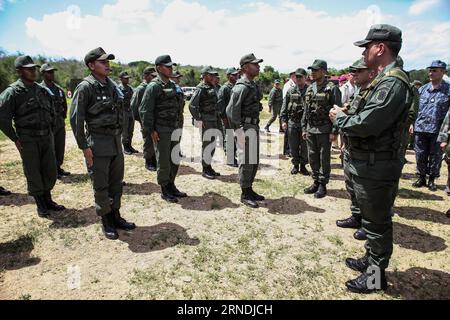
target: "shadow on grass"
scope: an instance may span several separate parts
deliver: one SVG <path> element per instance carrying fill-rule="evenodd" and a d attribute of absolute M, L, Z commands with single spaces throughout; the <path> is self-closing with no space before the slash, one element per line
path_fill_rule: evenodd
<path fill-rule="evenodd" d="M 441 196 L 435 195 L 436 194 L 431 194 L 415 190 L 401 188 L 398 193 L 398 197 L 404 199 L 414 199 L 427 200 L 438 201 L 443 200 L 445 199 Z"/>
<path fill-rule="evenodd" d="M 274 214 L 295 215 L 310 211 L 310 212 L 323 213 L 325 212 L 325 210 L 317 207 L 311 206 L 306 202 L 302 200 L 292 197 L 283 197 L 279 199 L 267 199 L 260 203 L 260 207 L 267 208 L 269 213 Z"/>
<path fill-rule="evenodd" d="M 67 209 L 63 211 L 59 212 L 51 212 L 50 216 L 46 219 L 53 221 L 49 228 L 60 229 L 64 229 L 85 227 L 99 222 L 99 218 L 97 215 L 93 206 L 87 208 L 81 209 Z"/>
<path fill-rule="evenodd" d="M 120 241 L 127 243 L 130 250 L 135 253 L 144 253 L 163 250 L 181 244 L 193 246 L 197 245 L 201 242 L 196 238 L 191 238 L 187 233 L 186 229 L 179 225 L 172 223 L 163 223 L 152 226 L 136 227 L 136 229 L 129 231 L 119 231 L 120 235 Z"/>
<path fill-rule="evenodd" d="M 426 221 L 443 224 L 450 225 L 450 219 L 446 217 L 444 210 L 443 211 L 439 211 L 427 208 L 419 207 L 412 207 L 407 206 L 403 207 L 398 207 L 394 208 L 394 212 L 403 218 L 410 220 L 417 220 Z"/>
<path fill-rule="evenodd" d="M 422 230 L 415 227 L 410 226 L 396 222 L 393 222 L 393 242 L 403 248 L 414 250 L 424 253 L 437 252 L 443 251 L 448 248 L 444 239 L 437 236 L 432 235 Z"/>
<path fill-rule="evenodd" d="M 214 192 L 208 192 L 201 196 L 190 196 L 186 198 L 180 198 L 178 204 L 180 204 L 183 209 L 190 210 L 208 211 L 215 210 L 220 210 L 228 208 L 234 209 L 239 207 L 239 205 L 233 203 L 231 200 L 224 196 Z"/>
<path fill-rule="evenodd" d="M 35 202 L 33 198 L 27 194 L 17 193 L 12 193 L 11 195 L 5 196 L 1 196 L 0 199 L 0 206 L 21 206 L 31 204 L 35 204 Z"/>
<path fill-rule="evenodd" d="M 88 174 L 86 173 L 82 174 L 76 173 L 70 173 L 72 174 L 68 176 L 64 176 L 58 181 L 60 181 L 65 184 L 71 184 L 84 183 L 90 181 L 90 178 Z"/>
<path fill-rule="evenodd" d="M 139 184 L 129 183 L 127 182 L 125 186 L 123 186 L 123 194 L 132 195 L 149 195 L 154 193 L 158 193 L 162 190 L 161 189 L 159 185 L 151 182 L 147 182 Z"/>
<path fill-rule="evenodd" d="M 39 264 L 41 260 L 40 258 L 29 256 L 34 248 L 33 240 L 31 236 L 25 235 L 17 239 L 9 242 L 4 243 L 0 243 L 0 270 L 16 270 L 27 267 Z"/>

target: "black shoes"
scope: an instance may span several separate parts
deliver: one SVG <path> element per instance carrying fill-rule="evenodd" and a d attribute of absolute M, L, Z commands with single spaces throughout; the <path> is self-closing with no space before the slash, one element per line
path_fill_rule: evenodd
<path fill-rule="evenodd" d="M 171 188 L 170 184 L 165 185 L 167 186 L 161 186 L 161 198 L 166 201 L 169 202 L 173 203 L 177 203 L 178 201 L 177 197 L 173 194 Z"/>
<path fill-rule="evenodd" d="M 299 165 L 294 165 L 290 173 L 293 175 L 295 175 L 299 173 Z"/>
<path fill-rule="evenodd" d="M 337 226 L 343 228 L 348 228 L 357 229 L 361 228 L 361 220 L 357 218 L 352 215 L 348 218 L 340 220 L 337 220 L 336 223 Z"/>
<path fill-rule="evenodd" d="M 62 177 L 71 175 L 71 173 L 66 171 L 59 167 L 57 170 L 57 179 L 62 179 Z"/>
<path fill-rule="evenodd" d="M 265 133 L 270 133 L 270 131 L 269 127 L 265 127 L 264 130 L 267 132 Z"/>
<path fill-rule="evenodd" d="M 49 210 L 56 211 L 62 211 L 66 209 L 63 205 L 60 205 L 53 201 L 52 198 L 51 193 L 52 192 L 48 191 L 46 192 L 45 192 L 43 197 L 46 204 L 46 206 Z"/>
<path fill-rule="evenodd" d="M 156 160 L 157 159 L 154 158 L 150 159 L 146 159 L 145 162 L 145 168 L 150 171 L 157 171 Z"/>
<path fill-rule="evenodd" d="M 177 197 L 178 198 L 183 198 L 187 197 L 187 194 L 178 190 L 174 183 L 170 183 L 172 184 L 169 184 L 170 190 L 173 196 Z"/>
<path fill-rule="evenodd" d="M 302 165 L 300 166 L 300 170 L 299 172 L 303 175 L 305 176 L 309 176 L 310 174 L 306 167 L 306 165 Z"/>
<path fill-rule="evenodd" d="M 362 241 L 367 240 L 367 235 L 365 231 L 361 228 L 357 230 L 353 235 L 353 237 L 357 240 Z"/>
<path fill-rule="evenodd" d="M 113 240 L 117 240 L 119 237 L 115 226 L 113 214 L 112 212 L 109 213 L 101 217 L 103 230 L 104 234 L 107 239 Z"/>
<path fill-rule="evenodd" d="M 131 146 L 131 143 L 129 146 L 129 150 L 130 149 L 132 153 L 137 154 L 135 153 L 139 153 L 139 151 L 135 149 Z"/>
<path fill-rule="evenodd" d="M 321 198 L 325 197 L 327 193 L 326 185 L 321 183 L 320 183 L 318 187 L 318 190 L 314 193 L 314 197 L 318 199 Z"/>
<path fill-rule="evenodd" d="M 216 179 L 216 177 L 220 176 L 220 173 L 218 173 L 210 166 L 206 166 L 208 167 L 204 167 L 202 172 L 202 176 L 206 178 L 211 180 Z"/>
<path fill-rule="evenodd" d="M 420 188 L 424 186 L 426 186 L 426 180 L 425 176 L 420 176 L 418 180 L 414 182 L 412 186 L 416 188 Z"/>
<path fill-rule="evenodd" d="M 446 217 L 449 218 L 450 218 L 450 208 L 446 213 Z"/>
<path fill-rule="evenodd" d="M 132 144 L 123 144 L 123 148 L 124 152 L 126 155 L 130 155 L 135 153 L 139 153 L 139 151 L 135 149 L 130 145 Z"/>
<path fill-rule="evenodd" d="M 314 182 L 310 187 L 304 189 L 304 193 L 307 194 L 313 194 L 317 192 L 319 187 L 319 182 L 315 181 Z"/>
<path fill-rule="evenodd" d="M 113 224 L 116 229 L 126 230 L 128 231 L 132 230 L 136 228 L 136 225 L 133 223 L 128 222 L 123 218 L 120 215 L 120 214 L 119 210 L 115 209 L 109 214 L 113 216 L 112 217 Z"/>
<path fill-rule="evenodd" d="M 265 197 L 256 193 L 252 188 L 251 186 L 248 191 L 255 201 L 264 201 L 265 199 Z"/>
<path fill-rule="evenodd" d="M 49 215 L 49 214 L 46 202 L 44 198 L 44 196 L 33 196 L 35 200 L 37 208 L 37 212 L 40 218 L 41 217 L 48 217 Z"/>
<path fill-rule="evenodd" d="M 370 264 L 369 265 L 369 260 L 367 254 L 363 257 L 358 259 L 348 258 L 345 261 L 346 266 L 353 270 L 357 271 L 362 273 L 366 271 Z"/>
<path fill-rule="evenodd" d="M 367 273 L 366 271 L 356 278 L 352 280 L 347 281 L 345 284 L 348 290 L 355 293 L 368 294 L 376 292 L 381 290 L 385 291 L 387 288 L 387 282 L 384 270 L 380 270 L 379 276 L 380 275 L 379 279 L 374 279 L 377 273 L 373 274 Z"/>
<path fill-rule="evenodd" d="M 7 190 L 2 187 L 0 187 L 0 196 L 7 196 L 12 194 L 11 192 Z"/>
<path fill-rule="evenodd" d="M 241 200 L 241 204 L 242 203 L 252 208 L 258 208 L 259 206 L 256 201 L 256 199 L 252 196 L 251 189 L 252 188 L 242 188 Z"/>
<path fill-rule="evenodd" d="M 436 179 L 433 177 L 429 177 L 428 185 L 427 186 L 429 190 L 433 192 L 437 191 L 437 187 L 434 181 Z"/>

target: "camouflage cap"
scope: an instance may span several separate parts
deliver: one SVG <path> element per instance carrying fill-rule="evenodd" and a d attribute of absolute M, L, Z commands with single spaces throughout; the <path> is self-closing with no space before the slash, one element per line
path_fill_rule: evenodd
<path fill-rule="evenodd" d="M 274 81 L 274 84 L 280 84 L 280 79 L 279 81 L 278 79 Z"/>
<path fill-rule="evenodd" d="M 214 70 L 212 66 L 207 66 L 205 67 L 201 70 L 201 74 L 207 74 L 218 75 L 218 73 L 215 69 Z"/>
<path fill-rule="evenodd" d="M 302 68 L 299 68 L 293 72 L 296 76 L 307 76 L 307 74 L 306 70 Z"/>
<path fill-rule="evenodd" d="M 364 61 L 364 58 L 360 58 L 352 64 L 349 68 L 351 71 L 358 70 L 368 69 L 368 68 Z"/>
<path fill-rule="evenodd" d="M 46 63 L 41 66 L 40 71 L 41 73 L 53 71 L 57 71 L 58 69 L 50 65 L 50 63 Z"/>
<path fill-rule="evenodd" d="M 155 65 L 163 65 L 169 67 L 178 65 L 177 64 L 172 62 L 171 57 L 168 55 L 163 55 L 158 57 L 157 57 L 155 61 Z"/>
<path fill-rule="evenodd" d="M 122 79 L 128 79 L 132 77 L 127 73 L 129 72 L 123 71 L 125 72 L 121 72 L 119 75 L 119 78 Z"/>
<path fill-rule="evenodd" d="M 365 39 L 355 42 L 354 45 L 360 47 L 366 47 L 370 43 L 374 41 L 383 41 L 402 42 L 402 31 L 398 28 L 394 26 L 387 24 L 378 24 L 371 26 Z"/>
<path fill-rule="evenodd" d="M 264 59 L 257 59 L 253 53 L 243 56 L 240 60 L 240 65 L 241 67 L 246 64 L 250 63 L 254 64 L 258 64 L 264 61 L 262 60 Z"/>
<path fill-rule="evenodd" d="M 39 67 L 39 65 L 35 64 L 33 60 L 30 56 L 20 56 L 16 58 L 15 61 L 14 65 L 16 69 L 19 68 L 28 68 Z"/>
<path fill-rule="evenodd" d="M 317 59 L 316 59 L 311 66 L 308 67 L 308 69 L 316 70 L 321 69 L 327 71 L 327 62 L 323 60 Z"/>
<path fill-rule="evenodd" d="M 87 53 L 84 59 L 86 65 L 88 65 L 88 63 L 93 62 L 99 60 L 114 60 L 115 58 L 116 57 L 112 54 L 108 54 L 100 47 L 99 47 L 92 50 Z"/>
<path fill-rule="evenodd" d="M 144 75 L 151 74 L 156 72 L 155 68 L 153 67 L 148 66 L 148 67 L 145 68 L 143 72 Z"/>
<path fill-rule="evenodd" d="M 229 68 L 226 71 L 226 75 L 234 75 L 239 73 L 239 70 L 233 67 Z"/>

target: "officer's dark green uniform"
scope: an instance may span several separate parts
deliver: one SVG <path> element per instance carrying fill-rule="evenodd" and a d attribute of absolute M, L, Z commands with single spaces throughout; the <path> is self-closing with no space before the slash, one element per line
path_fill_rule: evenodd
<path fill-rule="evenodd" d="M 235 140 L 233 132 L 226 115 L 226 108 L 230 100 L 231 96 L 231 91 L 235 84 L 228 81 L 220 87 L 218 94 L 218 101 L 217 103 L 219 112 L 219 116 L 222 120 L 223 136 L 223 142 L 224 150 L 227 156 L 227 164 L 235 166 L 238 166 L 237 161 L 237 152 Z M 236 75 L 240 72 L 236 68 L 232 67 L 227 69 L 226 75 Z M 227 144 L 235 151 L 232 153 L 227 153 Z"/>
<path fill-rule="evenodd" d="M 315 197 L 319 198 L 326 195 L 326 185 L 329 181 L 331 169 L 331 144 L 329 135 L 332 133 L 337 135 L 337 131 L 333 127 L 328 115 L 331 108 L 335 105 L 341 106 L 341 93 L 338 87 L 330 81 L 325 80 L 320 84 L 314 83 L 308 87 L 306 94 L 306 108 L 302 120 L 302 131 L 307 133 L 308 156 L 310 165 L 312 169 L 312 177 L 315 183 L 309 188 L 305 189 L 305 193 L 315 193 Z M 320 69 L 327 70 L 327 63 L 322 60 L 315 60 L 312 66 L 307 69 Z"/>
<path fill-rule="evenodd" d="M 236 83 L 232 90 L 230 101 L 226 109 L 226 113 L 231 127 L 235 130 L 235 134 L 237 142 L 239 165 L 239 180 L 242 191 L 241 198 L 241 202 L 254 208 L 259 207 L 255 201 L 261 201 L 265 199 L 252 190 L 253 183 L 259 166 L 259 146 L 260 142 L 259 135 L 259 116 L 262 109 L 261 101 L 262 97 L 260 90 L 254 81 L 248 79 L 245 73 Z M 240 63 L 241 68 L 248 63 L 258 64 L 264 61 L 262 59 L 258 59 L 252 54 L 248 54 L 241 58 Z"/>
<path fill-rule="evenodd" d="M 387 287 L 384 271 L 388 266 L 393 248 L 392 215 L 392 209 L 398 190 L 399 181 L 404 163 L 404 157 L 402 145 L 408 114 L 413 99 L 408 76 L 398 65 L 395 59 L 382 70 L 369 86 L 362 107 L 352 115 L 347 115 L 342 112 L 338 112 L 336 118 L 336 124 L 348 138 L 348 169 L 358 204 L 361 208 L 362 226 L 369 238 L 366 244 L 367 256 L 359 260 L 361 267 L 362 275 L 356 279 L 346 282 L 347 288 L 356 292 L 373 292 L 375 288 L 369 287 L 367 267 L 373 266 L 380 270 L 381 282 L 381 290 Z M 400 46 L 402 41 L 401 32 L 398 28 L 388 25 L 373 25 L 365 39 L 354 44 L 364 48 L 373 41 L 390 41 Z M 347 265 L 355 266 L 355 261 L 346 260 Z"/>
<path fill-rule="evenodd" d="M 197 87 L 190 101 L 189 109 L 194 120 L 198 121 L 202 121 L 202 128 L 201 132 L 202 144 L 202 158 L 203 176 L 209 179 L 213 179 L 220 174 L 214 171 L 211 166 L 212 161 L 215 151 L 216 142 L 219 134 L 218 130 L 221 128 L 219 116 L 219 112 L 217 104 L 218 100 L 216 88 L 208 84 L 203 80 Z M 214 70 L 210 65 L 202 69 L 202 74 L 218 75 L 218 72 Z M 212 145 L 210 154 L 206 149 L 211 145 Z M 212 135 L 210 139 L 207 139 L 206 135 Z"/>
<path fill-rule="evenodd" d="M 121 142 L 123 107 L 123 96 L 121 91 L 111 79 L 106 78 L 106 82 L 100 81 L 92 74 L 85 78 L 77 87 L 74 93 L 71 105 L 70 122 L 78 147 L 83 150 L 91 148 L 93 155 L 93 165 L 87 169 L 93 184 L 96 213 L 101 216 L 106 237 L 110 239 L 117 239 L 118 235 L 115 228 L 133 229 L 135 224 L 129 224 L 120 217 L 120 213 L 124 171 L 124 157 Z M 88 53 L 85 57 L 85 65 L 98 60 L 114 60 L 114 55 L 108 54 L 101 48 L 96 48 Z"/>
<path fill-rule="evenodd" d="M 125 154 L 137 153 L 138 151 L 132 147 L 132 141 L 134 130 L 134 124 L 135 120 L 131 108 L 131 101 L 133 94 L 133 89 L 131 86 L 121 83 L 118 88 L 122 91 L 123 97 L 123 121 L 122 142 Z M 122 72 L 119 76 L 120 79 L 129 79 L 130 77 L 127 72 Z"/>
<path fill-rule="evenodd" d="M 175 131 L 179 128 L 180 106 L 177 95 L 175 83 L 169 80 L 165 83 L 158 73 L 158 77 L 152 80 L 146 88 L 139 109 L 140 116 L 145 131 L 150 133 L 155 132 L 159 135 L 159 140 L 155 145 L 157 164 L 157 182 L 161 186 L 163 199 L 170 202 L 177 202 L 177 197 L 186 197 L 185 193 L 179 192 L 175 185 L 175 180 L 179 167 L 179 163 L 175 162 L 173 157 L 174 149 L 179 143 L 181 135 L 177 135 Z M 171 60 L 170 56 L 166 55 L 158 57 L 155 61 L 155 65 L 163 65 L 170 67 L 176 65 Z"/>
<path fill-rule="evenodd" d="M 139 122 L 144 143 L 143 144 L 143 154 L 145 161 L 145 165 L 148 170 L 152 171 L 156 171 L 156 159 L 154 146 L 151 138 L 150 133 L 145 131 L 139 113 L 139 107 L 142 101 L 143 96 L 148 83 L 144 80 L 134 91 L 131 101 L 131 107 L 135 121 Z M 144 69 L 144 76 L 151 75 L 155 78 L 158 75 L 153 67 L 148 67 Z"/>
<path fill-rule="evenodd" d="M 55 111 L 53 105 L 52 91 L 34 82 L 30 85 L 26 84 L 21 78 L 6 88 L 0 96 L 0 130 L 12 141 L 21 145 L 20 153 L 22 160 L 24 173 L 27 180 L 28 192 L 36 201 L 39 216 L 48 216 L 48 209 L 57 211 L 65 209 L 52 201 L 51 192 L 56 182 L 57 170 L 54 148 L 54 139 L 53 132 L 55 125 Z M 29 56 L 20 56 L 15 61 L 15 69 L 38 67 Z"/>
<path fill-rule="evenodd" d="M 265 129 L 268 133 L 270 130 L 270 125 L 279 117 L 283 102 L 283 92 L 281 88 L 277 88 L 274 86 L 271 90 L 269 94 L 268 101 L 269 108 L 271 109 L 272 113 L 272 117 L 271 117 L 266 125 Z M 281 119 L 279 119 L 279 129 L 280 133 L 282 131 L 281 124 Z M 279 80 L 275 80 L 275 85 L 279 85 L 280 84 Z"/>
<path fill-rule="evenodd" d="M 66 97 L 63 89 L 54 82 L 50 83 L 46 83 L 45 81 L 41 81 L 41 85 L 46 87 L 53 92 L 53 103 L 55 110 L 56 122 L 54 132 L 54 140 L 56 160 L 57 168 L 58 172 L 58 176 L 65 176 L 71 174 L 62 169 L 62 165 L 64 160 L 65 148 L 66 133 L 65 124 L 65 120 L 67 117 L 67 110 L 68 110 Z M 41 66 L 40 72 L 43 74 L 45 72 L 57 71 L 57 69 L 47 63 Z"/>
<path fill-rule="evenodd" d="M 288 124 L 288 140 L 292 157 L 292 163 L 294 166 L 292 173 L 295 174 L 299 172 L 299 165 L 301 165 L 304 173 L 306 169 L 305 166 L 308 162 L 307 143 L 302 137 L 301 119 L 302 119 L 305 107 L 305 94 L 308 86 L 301 88 L 297 85 L 288 90 L 284 99 L 282 108 L 280 114 L 281 121 Z M 306 77 L 307 73 L 304 69 L 298 68 L 295 73 L 297 75 Z"/>
<path fill-rule="evenodd" d="M 444 150 L 445 154 L 445 160 L 447 164 L 448 172 L 448 176 L 446 188 L 445 190 L 448 196 L 450 196 L 450 108 L 449 111 L 448 111 L 441 127 L 437 141 L 438 143 L 443 144 L 441 143 L 447 144 Z M 450 218 L 450 208 L 446 213 L 446 217 Z"/>
<path fill-rule="evenodd" d="M 182 129 L 184 125 L 184 114 L 185 100 L 185 96 L 183 91 L 181 87 L 176 82 L 175 84 L 177 97 L 178 99 L 180 111 L 179 118 L 179 123 L 178 128 Z M 173 78 L 178 78 L 178 79 L 182 77 L 181 73 L 178 71 L 177 70 L 174 74 Z"/>

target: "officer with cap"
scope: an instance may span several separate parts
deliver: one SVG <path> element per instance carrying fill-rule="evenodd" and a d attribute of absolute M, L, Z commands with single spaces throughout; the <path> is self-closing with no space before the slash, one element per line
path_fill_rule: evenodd
<path fill-rule="evenodd" d="M 302 132 L 303 138 L 307 140 L 309 162 L 312 169 L 313 184 L 304 190 L 305 194 L 314 194 L 314 198 L 322 198 L 326 196 L 327 192 L 326 186 L 329 181 L 331 169 L 331 144 L 337 137 L 337 132 L 329 119 L 328 114 L 334 105 L 342 106 L 341 95 L 339 88 L 332 82 L 327 80 L 326 76 L 327 70 L 327 61 L 317 59 L 308 69 L 312 69 L 312 76 L 314 83 L 308 87 L 306 94 L 306 108 L 302 118 Z"/>
<path fill-rule="evenodd" d="M 162 193 L 161 196 L 165 201 L 172 202 L 178 202 L 178 198 L 187 197 L 186 193 L 179 191 L 175 184 L 175 180 L 179 166 L 179 159 L 173 156 L 175 154 L 174 149 L 179 145 L 181 136 L 181 130 L 179 130 L 180 106 L 177 94 L 175 83 L 169 79 L 173 76 L 173 66 L 177 66 L 172 61 L 170 55 L 164 55 L 156 58 L 155 64 L 158 75 L 146 87 L 142 101 L 139 107 L 139 111 L 143 126 L 145 131 L 150 133 L 156 151 L 157 167 L 157 181 L 161 188 Z"/>
<path fill-rule="evenodd" d="M 38 215 L 42 217 L 49 217 L 49 210 L 56 211 L 65 210 L 64 206 L 59 205 L 52 200 L 51 193 L 56 181 L 57 173 L 53 131 L 55 126 L 56 116 L 53 104 L 53 92 L 37 83 L 37 66 L 30 56 L 19 56 L 14 63 L 19 79 L 2 92 L 0 96 L 0 130 L 10 139 L 14 142 L 21 156 L 22 160 L 24 173 L 27 180 L 28 192 L 35 199 Z"/>
<path fill-rule="evenodd" d="M 231 92 L 237 81 L 239 76 L 239 70 L 233 67 L 226 69 L 227 82 L 220 87 L 218 94 L 218 103 L 219 117 L 221 118 L 223 131 L 223 144 L 225 152 L 227 156 L 227 164 L 234 167 L 238 167 L 237 153 L 236 144 L 233 132 L 227 117 L 226 114 L 226 107 L 227 107 L 231 97 Z M 229 148 L 231 148 L 232 152 L 228 152 Z"/>
<path fill-rule="evenodd" d="M 417 170 L 419 174 L 419 179 L 412 185 L 417 188 L 427 186 L 430 191 L 436 191 L 437 187 L 434 180 L 439 177 L 442 158 L 442 151 L 437 140 L 442 123 L 450 107 L 450 86 L 447 82 L 443 81 L 447 66 L 445 62 L 438 60 L 434 60 L 428 68 L 430 82 L 419 89 L 420 99 L 417 117 L 413 129 L 415 137 L 414 143 L 416 156 Z M 429 177 L 428 184 L 426 180 L 427 174 Z"/>
<path fill-rule="evenodd" d="M 65 120 L 67 117 L 67 100 L 63 89 L 55 83 L 55 72 L 57 69 L 48 63 L 41 65 L 40 71 L 43 77 L 43 80 L 40 84 L 53 92 L 53 103 L 55 110 L 56 121 L 54 133 L 54 139 L 55 151 L 57 166 L 57 172 L 59 180 L 63 176 L 67 176 L 71 174 L 61 168 L 63 163 L 65 150 L 65 143 L 66 137 Z"/>
<path fill-rule="evenodd" d="M 307 72 L 303 69 L 299 67 L 295 72 L 296 79 L 295 82 L 295 86 L 289 89 L 283 100 L 283 105 L 280 114 L 280 118 L 282 122 L 282 126 L 283 130 L 288 130 L 288 140 L 292 157 L 293 170 L 291 170 L 291 174 L 296 174 L 300 173 L 305 176 L 309 175 L 306 165 L 308 162 L 308 154 L 306 141 L 302 136 L 301 118 L 302 119 L 305 107 L 305 94 L 308 87 L 306 83 Z"/>
<path fill-rule="evenodd" d="M 121 142 L 123 107 L 123 97 L 122 92 L 118 87 L 108 76 L 111 71 L 109 61 L 115 59 L 114 54 L 108 54 L 100 47 L 87 52 L 84 61 L 90 72 L 89 76 L 85 77 L 75 90 L 71 105 L 70 122 L 78 146 L 83 152 L 88 172 L 91 178 L 93 185 L 96 213 L 101 217 L 104 233 L 107 238 L 113 240 L 118 239 L 117 229 L 130 230 L 135 229 L 135 224 L 127 222 L 120 214 L 124 172 L 124 157 Z"/>
<path fill-rule="evenodd" d="M 131 109 L 131 99 L 133 95 L 133 89 L 130 85 L 129 87 L 130 75 L 125 71 L 120 73 L 119 78 L 121 82 L 118 88 L 122 91 L 123 97 L 123 122 L 122 141 L 124 152 L 125 154 L 130 155 L 134 153 L 138 153 L 138 151 L 132 147 L 132 141 L 134 130 L 134 118 L 133 113 Z"/>
<path fill-rule="evenodd" d="M 214 157 L 216 143 L 218 136 L 219 123 L 219 112 L 217 104 L 218 99 L 217 97 L 216 84 L 215 82 L 219 73 L 210 66 L 206 66 L 201 70 L 202 80 L 196 89 L 190 101 L 189 108 L 191 114 L 195 121 L 196 125 L 200 128 L 202 141 L 202 176 L 208 179 L 214 179 L 218 176 L 221 176 L 211 166 L 213 155 Z"/>
<path fill-rule="evenodd" d="M 343 228 L 350 228 L 357 229 L 353 236 L 358 240 L 367 240 L 367 236 L 362 226 L 362 221 L 361 210 L 356 197 L 353 184 L 351 178 L 351 174 L 349 171 L 349 155 L 346 149 L 349 137 L 342 133 L 343 145 L 343 163 L 345 182 L 346 188 L 350 196 L 351 202 L 350 210 L 352 215 L 348 218 L 336 221 L 337 226 Z M 348 115 L 354 115 L 362 106 L 369 92 L 368 88 L 370 84 L 374 79 L 376 75 L 375 71 L 369 69 L 365 63 L 363 58 L 361 58 L 354 62 L 349 68 L 355 82 L 357 89 L 349 104 L 344 104 L 344 112 Z"/>
<path fill-rule="evenodd" d="M 363 56 L 367 67 L 373 70 L 377 70 L 378 74 L 369 86 L 365 97 L 353 115 L 347 115 L 342 108 L 335 106 L 330 112 L 330 117 L 347 137 L 348 169 L 358 205 L 360 206 L 363 227 L 368 239 L 365 245 L 366 254 L 360 259 L 346 258 L 346 266 L 361 273 L 357 278 L 345 282 L 350 291 L 358 293 L 370 293 L 388 288 L 384 269 L 388 267 L 393 248 L 392 210 L 398 191 L 399 181 L 404 163 L 402 143 L 409 111 L 413 98 L 409 77 L 400 67 L 397 61 L 397 57 L 402 45 L 402 31 L 396 27 L 385 24 L 378 24 L 371 27 L 365 40 L 357 41 L 355 45 L 364 48 Z"/>
<path fill-rule="evenodd" d="M 259 116 L 262 109 L 261 101 L 262 97 L 260 90 L 254 80 L 258 75 L 260 71 L 260 64 L 264 60 L 256 58 L 254 54 L 247 54 L 241 58 L 240 62 L 241 70 L 243 75 L 236 83 L 232 90 L 229 104 L 226 109 L 226 113 L 231 127 L 235 130 L 237 145 L 239 164 L 239 180 L 242 192 L 241 195 L 241 202 L 250 207 L 256 208 L 260 205 L 256 202 L 266 200 L 263 196 L 256 193 L 253 189 L 253 184 L 259 165 L 259 146 L 260 142 L 259 135 Z"/>
<path fill-rule="evenodd" d="M 143 72 L 143 82 L 135 89 L 130 103 L 133 114 L 134 119 L 139 123 L 141 127 L 141 131 L 144 143 L 143 146 L 143 154 L 145 161 L 145 168 L 150 171 L 156 171 L 156 159 L 154 146 L 151 138 L 150 133 L 145 131 L 139 113 L 139 106 L 142 100 L 145 90 L 147 86 L 153 79 L 157 77 L 156 71 L 154 67 L 146 67 Z"/>
<path fill-rule="evenodd" d="M 280 81 L 275 79 L 273 87 L 270 92 L 269 95 L 268 100 L 269 112 L 272 112 L 272 116 L 269 120 L 265 127 L 266 132 L 270 132 L 270 126 L 279 116 L 283 101 L 283 92 L 280 86 Z M 283 130 L 281 124 L 281 118 L 279 121 L 279 132 L 283 132 Z"/>

